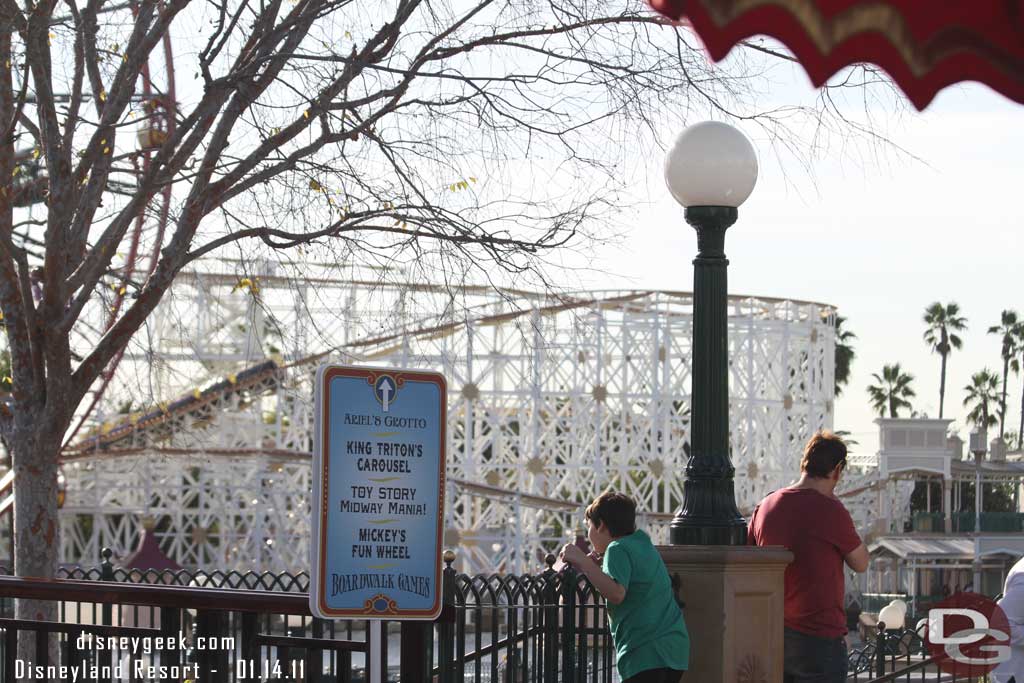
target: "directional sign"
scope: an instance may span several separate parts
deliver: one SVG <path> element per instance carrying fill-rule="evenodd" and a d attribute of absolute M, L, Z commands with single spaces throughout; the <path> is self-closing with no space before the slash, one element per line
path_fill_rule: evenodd
<path fill-rule="evenodd" d="M 325 366 L 318 368 L 315 390 L 314 491 L 312 523 L 310 604 L 312 612 L 321 618 L 396 619 L 434 619 L 441 610 L 441 547 L 444 507 L 446 384 L 442 374 L 409 369 Z"/>

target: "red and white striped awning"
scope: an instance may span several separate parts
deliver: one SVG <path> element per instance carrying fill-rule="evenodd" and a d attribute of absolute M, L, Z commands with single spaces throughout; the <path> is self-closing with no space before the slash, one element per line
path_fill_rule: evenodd
<path fill-rule="evenodd" d="M 1024 0 L 768 0 L 648 0 L 651 7 L 668 18 L 690 23 L 715 61 L 722 60 L 737 43 L 759 34 L 778 39 L 792 51 L 817 87 L 843 68 L 856 63 L 873 63 L 884 69 L 918 109 L 924 109 L 942 88 L 963 81 L 979 81 L 1017 102 L 1024 103 Z"/>

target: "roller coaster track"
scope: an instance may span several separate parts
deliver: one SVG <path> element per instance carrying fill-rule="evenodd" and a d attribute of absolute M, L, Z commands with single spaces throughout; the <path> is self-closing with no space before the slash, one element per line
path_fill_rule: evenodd
<path fill-rule="evenodd" d="M 272 515 L 286 509 L 297 513 L 303 503 L 301 478 L 311 456 L 304 432 L 309 409 L 304 381 L 314 366 L 327 360 L 353 363 L 398 361 L 411 341 L 414 355 L 429 344 L 460 344 L 462 330 L 489 335 L 500 342 L 507 335 L 540 328 L 539 321 L 550 316 L 552 329 L 564 330 L 579 322 L 611 315 L 613 322 L 631 316 L 676 320 L 692 315 L 692 293 L 613 290 L 568 293 L 561 296 L 531 292 L 503 293 L 500 300 L 464 306 L 454 319 L 449 313 L 421 316 L 418 323 L 396 323 L 378 330 L 372 309 L 367 311 L 372 322 L 361 326 L 354 339 L 345 332 L 346 342 L 312 355 L 304 355 L 299 345 L 282 358 L 272 348 L 269 357 L 228 375 L 227 367 L 239 367 L 232 342 L 214 341 L 209 351 L 198 350 L 188 357 L 188 347 L 176 339 L 156 353 L 166 353 L 169 360 L 203 364 L 204 371 L 218 373 L 209 384 L 201 384 L 194 373 L 186 374 L 198 388 L 181 391 L 175 398 L 102 424 L 81 435 L 62 450 L 61 466 L 70 476 L 70 506 L 61 517 L 72 531 L 67 538 L 75 538 L 71 558 L 95 552 L 93 536 L 77 520 L 91 514 L 113 515 L 112 521 L 104 517 L 104 538 L 116 538 L 115 546 L 131 547 L 131 522 L 118 521 L 142 515 L 151 498 L 117 493 L 116 477 L 134 476 L 132 489 L 148 490 L 148 478 L 139 479 L 137 472 L 161 472 L 159 481 L 154 474 L 153 486 L 164 486 L 164 477 L 177 478 L 176 467 L 188 486 L 199 487 L 200 475 L 205 482 L 224 481 L 234 482 L 228 470 L 222 470 L 219 460 L 249 472 L 266 468 L 266 480 L 291 482 L 287 490 L 300 492 L 286 500 L 272 497 L 293 495 L 276 492 L 263 499 L 257 474 L 251 498 L 263 501 Z M 456 467 L 448 478 L 452 503 L 450 528 L 453 543 L 465 542 L 468 547 L 479 547 L 477 563 L 484 567 L 491 548 L 526 548 L 509 541 L 525 533 L 534 545 L 558 542 L 559 535 L 572 529 L 579 521 L 584 498 L 595 486 L 567 487 L 562 485 L 522 488 L 489 472 L 476 474 L 473 469 Z M 749 325 L 806 324 L 825 325 L 832 309 L 821 303 L 795 307 L 793 300 L 732 295 L 729 310 L 745 329 Z M 174 532 L 174 552 L 183 547 L 193 563 L 214 562 L 204 558 L 216 549 L 222 563 L 229 553 L 238 551 L 230 545 L 252 543 L 248 536 L 238 542 L 240 531 L 229 530 L 208 545 L 204 538 L 212 527 L 210 521 L 195 521 L 196 528 L 183 525 Z M 180 275 L 192 287 L 228 288 L 237 285 L 239 276 L 223 272 L 190 274 L 191 270 Z M 257 276 L 269 306 L 278 305 L 269 293 L 271 289 L 295 286 L 296 280 L 271 273 Z M 273 518 L 254 521 L 255 539 L 268 524 L 284 539 L 301 539 L 301 533 Z M 658 511 L 641 516 L 659 528 L 672 517 L 671 510 L 645 502 L 644 508 Z M 544 420 L 560 419 L 561 403 L 555 398 L 532 409 Z M 488 406 L 488 416 L 510 413 L 514 416 L 494 418 L 494 423 L 517 420 L 507 399 Z M 182 504 L 175 493 L 162 497 L 153 514 L 166 515 Z M 841 495 L 854 497 L 873 486 L 852 476 L 845 482 L 853 488 Z M 358 283 L 358 278 L 338 278 L 323 286 L 342 290 Z M 277 393 L 277 427 L 266 421 L 265 412 Z M 567 364 L 577 357 L 568 342 L 556 340 L 552 348 L 570 348 Z M 257 545 L 243 548 L 247 558 L 261 558 Z M 677 475 L 671 469 L 665 473 L 666 491 Z M 534 467 L 535 455 L 527 464 L 525 455 L 522 463 L 502 466 Z M 224 430 L 206 435 L 203 431 L 215 425 Z M 9 497 L 10 485 L 0 493 L 0 502 Z M 490 329 L 505 327 L 510 332 L 491 334 Z M 410 285 L 434 293 L 429 284 Z M 132 362 L 145 362 L 149 356 L 138 355 Z M 516 338 L 511 344 L 536 344 Z M 401 288 L 394 281 L 384 284 L 388 288 Z M 461 371 L 457 365 L 451 370 L 457 377 Z M 265 514 L 258 510 L 248 514 L 254 517 Z M 243 464 L 252 455 L 252 467 Z M 127 516 L 113 513 L 123 508 Z M 248 479 L 238 486 L 252 486 Z M 238 315 L 229 307 L 226 314 Z M 567 327 L 558 327 L 560 318 Z M 449 294 L 447 288 L 436 292 Z"/>

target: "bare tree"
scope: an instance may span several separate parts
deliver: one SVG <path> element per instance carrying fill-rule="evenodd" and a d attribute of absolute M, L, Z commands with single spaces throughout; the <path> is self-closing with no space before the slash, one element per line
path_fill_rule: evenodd
<path fill-rule="evenodd" d="M 0 434 L 11 453 L 15 477 L 15 572 L 23 576 L 53 576 L 57 554 L 56 478 L 59 454 L 69 426 L 184 266 L 244 239 L 273 249 L 327 244 L 346 259 L 369 253 L 444 264 L 459 262 L 518 273 L 536 268 L 548 251 L 593 238 L 614 209 L 625 150 L 694 115 L 742 118 L 782 146 L 801 151 L 835 133 L 877 140 L 874 128 L 855 125 L 837 110 L 830 90 L 813 105 L 758 110 L 756 100 L 768 63 L 787 56 L 751 45 L 722 69 L 709 65 L 692 35 L 652 14 L 641 2 L 595 3 L 573 0 L 360 1 L 348 0 L 142 0 L 111 4 L 101 0 L 0 0 L 0 300 L 11 362 L 12 392 L 0 415 Z M 836 87 L 867 88 L 867 80 L 848 79 Z M 45 614 L 20 605 L 19 616 L 31 619 Z M 171 59 L 171 31 L 179 56 Z"/>

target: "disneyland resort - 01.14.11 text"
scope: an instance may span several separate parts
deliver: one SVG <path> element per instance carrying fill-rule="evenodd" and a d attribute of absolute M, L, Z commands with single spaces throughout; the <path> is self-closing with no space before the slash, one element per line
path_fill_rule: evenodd
<path fill-rule="evenodd" d="M 105 665 L 84 662 L 74 665 L 39 665 L 30 660 L 15 659 L 14 680 L 62 681 L 111 680 L 195 680 L 200 677 L 200 663 L 173 665 L 156 665 L 146 658 L 156 653 L 175 651 L 182 653 L 189 649 L 228 653 L 236 650 L 235 637 L 196 637 L 191 644 L 180 630 L 177 636 L 137 637 L 121 636 L 103 637 L 82 633 L 74 643 L 74 647 L 80 651 L 113 652 L 130 654 L 129 660 Z M 236 657 L 234 663 L 221 673 L 212 668 L 207 672 L 217 680 L 228 680 L 233 672 L 235 680 L 305 680 L 305 662 L 303 658 L 283 661 L 276 659 L 248 659 Z"/>

